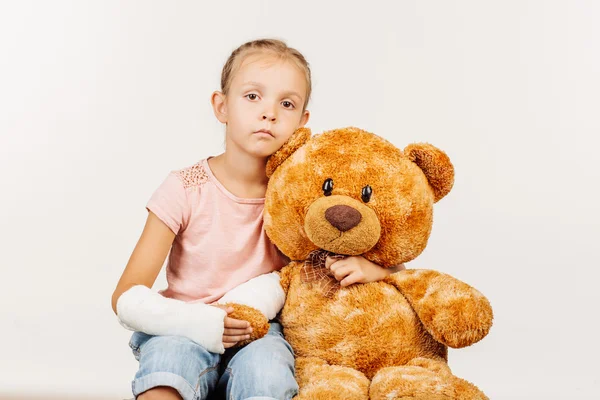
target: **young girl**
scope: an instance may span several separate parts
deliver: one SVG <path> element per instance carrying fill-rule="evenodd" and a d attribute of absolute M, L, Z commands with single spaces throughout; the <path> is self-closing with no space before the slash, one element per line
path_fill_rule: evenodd
<path fill-rule="evenodd" d="M 188 168 L 171 172 L 149 201 L 146 225 L 112 296 L 112 306 L 123 326 L 135 331 L 129 343 L 140 366 L 131 386 L 136 399 L 205 399 L 212 393 L 231 399 L 290 399 L 297 394 L 298 387 L 294 378 L 294 361 L 292 349 L 283 337 L 280 325 L 273 320 L 268 335 L 240 349 L 230 349 L 238 342 L 247 338 L 251 330 L 247 322 L 226 317 L 232 310 L 216 304 L 224 295 L 240 285 L 261 279 L 269 286 L 274 299 L 265 299 L 264 314 L 272 320 L 283 305 L 278 280 L 265 279 L 287 263 L 263 231 L 262 216 L 267 179 L 265 169 L 267 158 L 281 147 L 297 128 L 303 127 L 309 119 L 308 103 L 311 91 L 311 76 L 309 66 L 302 54 L 278 40 L 256 40 L 242 45 L 231 54 L 222 71 L 221 90 L 213 93 L 211 100 L 215 115 L 226 127 L 226 151 L 215 157 L 209 157 Z M 343 286 L 382 279 L 394 270 L 384 269 L 361 257 L 349 257 L 341 261 L 327 263 Z M 151 289 L 168 253 L 167 289 L 157 293 Z"/>

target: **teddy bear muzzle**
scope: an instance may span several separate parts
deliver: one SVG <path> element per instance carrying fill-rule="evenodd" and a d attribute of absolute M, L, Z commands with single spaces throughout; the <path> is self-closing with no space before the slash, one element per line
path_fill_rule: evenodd
<path fill-rule="evenodd" d="M 306 214 L 304 228 L 309 239 L 320 248 L 334 253 L 348 255 L 357 255 L 362 254 L 371 249 L 379 240 L 381 233 L 381 224 L 376 214 L 372 209 L 360 202 L 348 196 L 340 195 L 334 195 L 318 198 L 309 207 Z"/>

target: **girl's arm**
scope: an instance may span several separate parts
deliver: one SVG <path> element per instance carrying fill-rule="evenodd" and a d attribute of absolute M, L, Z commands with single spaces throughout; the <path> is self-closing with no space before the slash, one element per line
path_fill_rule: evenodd
<path fill-rule="evenodd" d="M 229 291 L 220 299 L 216 302 L 220 304 L 235 303 L 253 308 L 263 314 L 268 321 L 273 320 L 283 307 L 286 298 L 287 286 L 281 280 L 280 272 L 273 272 L 261 275 L 250 280 Z M 278 253 L 283 260 L 289 265 L 290 259 L 277 249 Z"/>
<path fill-rule="evenodd" d="M 220 304 L 235 303 L 251 307 L 259 311 L 269 320 L 273 320 L 282 308 L 285 302 L 286 296 L 280 283 L 280 275 L 276 272 L 271 272 L 251 279 L 228 292 L 217 302 Z"/>
<path fill-rule="evenodd" d="M 131 256 L 112 296 L 112 306 L 113 310 L 117 315 L 117 301 L 122 294 L 133 286 L 142 285 L 151 288 L 157 277 L 168 254 L 175 237 L 175 235 L 154 213 L 149 212 L 144 229 L 138 242 Z"/>
<path fill-rule="evenodd" d="M 170 249 L 175 235 L 156 215 L 150 212 L 143 232 L 118 283 L 112 297 L 112 307 L 122 325 L 128 329 L 138 331 L 153 335 L 170 335 L 185 336 L 206 348 L 209 351 L 222 354 L 224 350 L 223 338 L 225 318 L 227 314 L 225 310 L 202 303 L 189 303 L 164 297 L 151 289 Z"/>

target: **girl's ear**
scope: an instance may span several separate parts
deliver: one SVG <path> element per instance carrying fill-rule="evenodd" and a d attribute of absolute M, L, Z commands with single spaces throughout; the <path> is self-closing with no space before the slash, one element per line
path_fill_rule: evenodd
<path fill-rule="evenodd" d="M 311 129 L 303 127 L 296 130 L 289 139 L 285 142 L 281 148 L 269 157 L 266 167 L 266 174 L 269 179 L 274 172 L 281 164 L 310 139 L 311 135 Z"/>
<path fill-rule="evenodd" d="M 225 99 L 225 95 L 219 91 L 214 91 L 211 97 L 211 102 L 213 109 L 214 114 L 217 119 L 222 123 L 227 123 L 227 109 Z"/>
<path fill-rule="evenodd" d="M 434 202 L 438 201 L 450 192 L 454 183 L 454 168 L 448 156 L 441 150 L 427 143 L 414 143 L 407 146 L 403 152 L 406 157 L 417 165 L 424 173 L 434 193 Z"/>

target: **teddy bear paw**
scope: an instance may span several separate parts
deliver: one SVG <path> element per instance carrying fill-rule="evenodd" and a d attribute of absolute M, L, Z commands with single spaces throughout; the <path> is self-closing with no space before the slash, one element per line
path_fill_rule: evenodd
<path fill-rule="evenodd" d="M 249 339 L 237 343 L 234 347 L 240 347 L 265 336 L 269 329 L 270 325 L 268 319 L 258 310 L 248 306 L 234 303 L 227 303 L 226 306 L 230 306 L 235 310 L 227 316 L 230 318 L 247 321 L 253 329 Z"/>
<path fill-rule="evenodd" d="M 370 385 L 370 398 L 374 400 L 451 400 L 489 400 L 476 386 L 451 374 L 445 363 L 434 361 L 429 362 L 415 362 L 410 365 L 384 368 L 375 375 Z"/>

